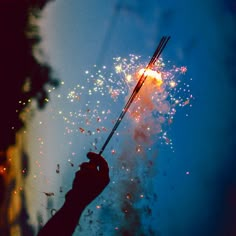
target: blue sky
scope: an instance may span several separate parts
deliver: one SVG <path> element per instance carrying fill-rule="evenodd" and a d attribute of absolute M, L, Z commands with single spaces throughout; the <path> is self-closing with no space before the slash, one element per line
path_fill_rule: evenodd
<path fill-rule="evenodd" d="M 140 186 L 146 191 L 157 194 L 158 198 L 150 198 L 141 203 L 137 202 L 137 209 L 145 204 L 153 206 L 152 216 L 145 219 L 145 214 L 143 210 L 133 210 L 141 219 L 140 229 L 144 231 L 146 236 L 150 233 L 145 225 L 150 226 L 156 235 L 168 236 L 207 235 L 219 235 L 227 229 L 232 231 L 230 221 L 230 214 L 228 200 L 234 191 L 235 185 L 235 176 L 231 173 L 235 164 L 234 159 L 235 117 L 234 111 L 235 97 L 235 83 L 232 78 L 234 74 L 233 52 L 235 48 L 235 31 L 235 9 L 233 3 L 229 1 L 177 1 L 152 1 L 124 0 L 116 1 L 72 0 L 66 1 L 58 0 L 49 4 L 44 13 L 41 22 L 43 41 L 42 47 L 48 60 L 54 68 L 56 75 L 66 83 L 57 91 L 52 92 L 52 99 L 47 108 L 44 112 L 37 113 L 30 127 L 29 135 L 31 142 L 30 154 L 42 164 L 41 169 L 45 177 L 40 176 L 38 169 L 32 164 L 30 185 L 35 182 L 33 175 L 38 174 L 38 191 L 58 191 L 59 184 L 68 190 L 74 174 L 68 166 L 67 158 L 72 158 L 77 164 L 85 160 L 86 148 L 86 138 L 76 136 L 69 137 L 64 135 L 65 124 L 54 111 L 60 111 L 69 112 L 75 110 L 75 105 L 57 98 L 57 94 L 66 94 L 83 79 L 86 70 L 93 71 L 93 65 L 112 67 L 112 58 L 117 56 L 126 57 L 130 54 L 140 55 L 144 61 L 148 61 L 161 37 L 169 34 L 171 38 L 163 54 L 163 58 L 178 66 L 185 66 L 189 69 L 183 79 L 189 82 L 192 77 L 191 90 L 195 98 L 192 102 L 192 108 L 179 109 L 170 130 L 170 135 L 173 141 L 175 152 L 171 151 L 169 147 L 152 147 L 158 149 L 158 160 L 153 168 L 158 171 L 150 178 L 146 177 L 139 161 L 135 162 L 136 170 L 134 174 L 140 174 L 141 180 L 146 182 Z M 93 221 L 97 218 L 105 223 L 89 225 L 85 216 L 82 221 L 82 231 L 77 230 L 75 235 L 87 235 L 92 232 L 101 230 L 106 235 L 113 235 L 117 220 L 120 227 L 125 224 L 119 212 L 117 217 L 106 209 L 101 213 L 94 213 Z M 109 153 L 103 153 L 112 167 L 111 171 L 114 181 L 126 183 L 125 179 L 115 173 L 120 161 L 113 160 Z M 47 218 L 47 209 L 41 210 L 39 205 L 46 205 L 45 196 L 39 196 L 35 207 L 31 207 L 32 222 L 35 222 L 34 216 L 39 210 Z M 114 197 L 113 209 L 118 211 L 121 204 L 120 199 L 122 189 Z M 108 201 L 108 197 L 113 186 L 101 196 L 98 202 L 91 205 L 91 209 L 95 209 L 96 204 L 104 200 Z M 63 201 L 62 195 L 56 195 L 53 207 L 58 208 Z M 57 162 L 61 165 L 61 175 L 57 175 L 55 171 Z M 114 111 L 120 110 L 124 104 L 118 103 Z M 42 137 L 44 141 L 43 145 L 38 144 L 38 137 Z M 48 179 L 51 184 L 47 187 L 43 184 Z M 44 154 L 44 158 L 38 154 L 42 148 Z M 77 157 L 72 157 L 74 151 Z M 186 170 L 191 174 L 186 176 Z M 68 146 L 69 141 L 74 144 Z"/>

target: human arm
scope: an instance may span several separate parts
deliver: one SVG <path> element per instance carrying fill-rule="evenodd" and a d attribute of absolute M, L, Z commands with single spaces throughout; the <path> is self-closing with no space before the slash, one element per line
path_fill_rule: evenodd
<path fill-rule="evenodd" d="M 38 236 L 54 235 L 67 236 L 71 236 L 73 233 L 78 223 L 80 217 L 82 213 L 86 206 L 96 198 L 104 189 L 108 184 L 110 180 L 109 177 L 109 170 L 108 165 L 104 158 L 97 154 L 90 151 L 87 155 L 89 162 L 85 162 L 80 165 L 80 170 L 76 172 L 75 178 L 73 182 L 72 189 L 67 192 L 65 202 L 61 208 L 46 224 L 39 232 Z"/>

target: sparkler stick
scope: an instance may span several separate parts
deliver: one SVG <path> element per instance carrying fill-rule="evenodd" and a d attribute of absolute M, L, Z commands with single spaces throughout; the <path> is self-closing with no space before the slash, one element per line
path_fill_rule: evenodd
<path fill-rule="evenodd" d="M 109 135 L 101 149 L 99 153 L 99 155 L 101 155 L 105 149 L 110 140 L 118 127 L 129 108 L 134 99 L 138 93 L 143 84 L 147 77 L 147 75 L 145 75 L 146 70 L 149 69 L 153 68 L 153 67 L 155 63 L 158 59 L 165 47 L 167 43 L 170 38 L 170 36 L 163 36 L 160 41 L 157 48 L 154 53 L 149 63 L 144 70 L 141 76 L 132 93 L 124 108 L 123 107 L 122 111 L 115 124 Z"/>

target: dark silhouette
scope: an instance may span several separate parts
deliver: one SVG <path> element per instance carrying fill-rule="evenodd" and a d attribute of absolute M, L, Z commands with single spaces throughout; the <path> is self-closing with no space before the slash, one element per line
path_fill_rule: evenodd
<path fill-rule="evenodd" d="M 1 68 L 0 72 L 2 83 L 0 98 L 1 109 L 3 113 L 1 118 L 0 129 L 0 150 L 6 150 L 10 145 L 15 143 L 15 133 L 25 125 L 25 121 L 21 119 L 19 115 L 33 99 L 37 101 L 37 108 L 43 109 L 49 97 L 46 87 L 47 85 L 55 87 L 59 86 L 59 81 L 53 77 L 53 72 L 51 67 L 45 62 L 41 62 L 34 57 L 34 52 L 41 41 L 41 38 L 39 32 L 39 28 L 36 24 L 32 22 L 40 18 L 40 12 L 50 0 L 1 0 L 0 3 L 0 58 Z"/>
<path fill-rule="evenodd" d="M 43 109 L 49 100 L 48 88 L 51 87 L 55 88 L 59 86 L 59 80 L 54 77 L 53 71 L 49 64 L 45 61 L 38 59 L 37 54 L 43 59 L 43 53 L 39 46 L 41 39 L 38 25 L 36 24 L 41 12 L 51 0 L 1 0 L 0 3 L 0 64 L 0 73 L 2 80 L 2 84 L 0 96 L 0 102 L 2 114 L 0 125 L 0 166 L 1 170 L 0 177 L 0 235 L 11 235 L 11 226 L 18 224 L 21 228 L 21 233 L 30 236 L 34 235 L 34 228 L 28 223 L 29 217 L 26 206 L 26 201 L 24 192 L 20 194 L 21 202 L 21 209 L 19 214 L 11 223 L 6 216 L 11 206 L 11 196 L 16 186 L 16 177 L 8 176 L 10 167 L 11 168 L 7 152 L 9 147 L 16 144 L 16 134 L 23 128 L 27 128 L 27 120 L 22 116 L 33 100 L 36 101 L 36 108 Z M 39 235 L 71 235 L 76 227 L 80 216 L 85 207 L 102 192 L 109 182 L 109 171 L 107 163 L 101 156 L 94 153 L 88 153 L 89 162 L 81 164 L 81 169 L 76 174 L 72 189 L 67 193 L 65 203 L 61 209 L 56 213 L 40 231 Z M 21 158 L 19 171 L 21 171 L 23 181 L 27 176 L 29 169 L 28 163 L 29 159 L 27 153 L 23 150 L 19 157 L 13 158 Z"/>
<path fill-rule="evenodd" d="M 11 236 L 11 228 L 13 223 L 17 223 L 21 228 L 21 233 L 25 234 L 26 229 L 29 235 L 33 235 L 32 231 L 27 229 L 28 217 L 24 195 L 20 196 L 22 209 L 20 211 L 15 222 L 12 223 L 8 218 L 11 201 L 11 197 L 15 188 L 16 178 L 12 173 L 11 162 L 7 152 L 12 145 L 16 145 L 16 134 L 24 128 L 27 128 L 27 120 L 23 115 L 28 108 L 32 101 L 36 101 L 36 107 L 31 109 L 43 109 L 49 100 L 48 88 L 51 87 L 55 88 L 59 86 L 59 80 L 54 77 L 53 71 L 48 62 L 43 60 L 43 51 L 39 48 L 41 40 L 39 29 L 37 22 L 43 9 L 52 0 L 0 0 L 0 70 L 1 82 L 0 103 L 1 111 L 0 134 L 0 235 Z M 26 153 L 22 153 L 18 156 L 13 156 L 13 159 L 18 158 L 22 159 L 17 163 L 22 163 L 16 168 L 23 174 L 22 179 L 27 177 L 28 170 L 28 157 Z M 39 55 L 41 59 L 37 59 L 35 51 Z M 31 115 L 33 110 L 30 110 Z"/>
<path fill-rule="evenodd" d="M 65 198 L 65 202 L 61 209 L 52 217 L 40 231 L 38 235 L 39 236 L 57 235 L 64 236 L 71 236 L 75 229 L 78 224 L 79 219 L 82 213 L 86 206 L 94 200 L 104 189 L 108 184 L 110 180 L 109 177 L 109 168 L 107 163 L 103 157 L 98 154 L 91 152 L 90 151 L 87 155 L 89 162 L 85 162 L 80 165 L 80 170 L 76 174 L 75 178 L 73 182 L 72 189 L 68 191 Z"/>
<path fill-rule="evenodd" d="M 33 99 L 35 101 L 38 109 L 43 109 L 49 100 L 48 85 L 55 88 L 59 86 L 59 80 L 54 78 L 53 71 L 49 64 L 45 61 L 37 59 L 35 51 L 43 59 L 43 53 L 39 46 L 41 39 L 38 25 L 35 23 L 40 17 L 41 12 L 50 0 L 0 0 L 0 52 L 1 50 L 0 59 L 2 84 L 0 96 L 0 102 L 2 113 L 0 125 L 0 168 L 4 171 L 0 173 L 0 235 L 11 235 L 11 230 L 12 224 L 19 224 L 22 234 L 31 236 L 35 233 L 32 226 L 28 224 L 29 216 L 26 207 L 26 199 L 23 191 L 21 195 L 22 208 L 19 215 L 11 224 L 6 217 L 11 206 L 10 200 L 16 185 L 16 177 L 9 179 L 8 175 L 9 163 L 7 155 L 7 151 L 9 147 L 16 144 L 16 133 L 27 126 L 27 120 L 21 115 L 27 110 Z M 80 216 L 85 207 L 102 192 L 109 182 L 109 171 L 107 163 L 100 155 L 93 153 L 88 153 L 89 162 L 81 163 L 81 169 L 77 172 L 74 180 L 72 189 L 66 194 L 65 204 L 48 222 L 40 231 L 39 235 L 71 235 L 76 227 Z M 29 157 L 23 150 L 20 156 L 21 162 L 22 179 L 27 178 Z"/>

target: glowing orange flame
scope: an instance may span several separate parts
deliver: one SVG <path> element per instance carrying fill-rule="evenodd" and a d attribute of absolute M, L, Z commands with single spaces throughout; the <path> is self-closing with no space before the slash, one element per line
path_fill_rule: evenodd
<path fill-rule="evenodd" d="M 162 77 L 160 72 L 155 71 L 150 69 L 145 69 L 143 68 L 139 70 L 138 75 L 141 76 L 144 72 L 144 76 L 147 76 L 147 80 L 152 81 L 152 83 L 154 83 L 157 87 L 161 87 L 161 86 L 163 83 Z"/>

